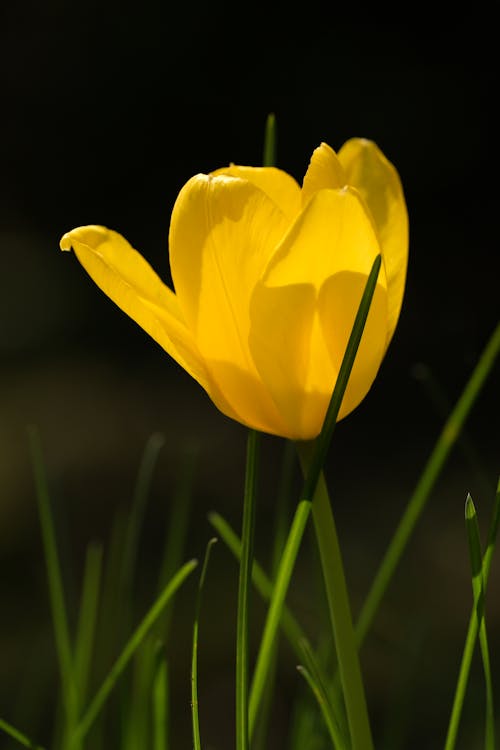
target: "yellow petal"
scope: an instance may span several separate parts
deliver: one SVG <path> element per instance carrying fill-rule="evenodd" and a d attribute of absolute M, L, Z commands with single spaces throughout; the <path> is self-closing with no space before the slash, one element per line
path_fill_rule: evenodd
<path fill-rule="evenodd" d="M 144 258 L 118 233 L 101 226 L 90 225 L 77 228 L 65 234 L 60 241 L 61 250 L 73 249 L 83 267 L 104 293 L 108 296 L 161 346 L 193 377 L 208 391 L 212 390 L 208 375 L 190 333 L 186 327 L 175 295 L 161 280 Z"/>
<path fill-rule="evenodd" d="M 295 179 L 285 172 L 275 167 L 254 167 L 231 165 L 212 172 L 212 176 L 224 175 L 242 178 L 250 182 L 266 193 L 290 221 L 294 219 L 301 207 L 301 195 L 300 188 Z"/>
<path fill-rule="evenodd" d="M 304 177 L 302 191 L 302 207 L 318 190 L 325 189 L 335 189 L 344 187 L 347 182 L 345 174 L 337 156 L 333 149 L 325 143 L 321 143 L 321 145 L 314 150 L 308 168 Z"/>
<path fill-rule="evenodd" d="M 311 199 L 280 245 L 252 299 L 252 328 L 250 340 L 254 361 L 294 439 L 310 439 L 319 432 L 334 385 L 366 280 L 374 260 L 380 249 L 373 224 L 356 190 L 320 190 Z M 344 416 L 363 398 L 372 383 L 384 352 L 387 320 L 385 272 L 381 267 L 375 302 L 370 313 L 370 323 L 359 350 L 352 382 L 348 387 L 340 416 Z"/>
<path fill-rule="evenodd" d="M 252 326 L 250 336 L 250 346 L 255 363 L 286 425 L 286 431 L 282 434 L 290 439 L 303 440 L 314 438 L 320 430 L 328 403 L 329 394 L 335 382 L 336 372 L 332 369 L 328 352 L 318 325 L 316 306 L 316 292 L 311 284 L 294 284 L 281 287 L 271 287 L 261 282 L 255 289 L 251 305 Z M 312 361 L 321 361 L 324 384 L 323 390 L 307 383 Z"/>
<path fill-rule="evenodd" d="M 395 168 L 373 142 L 365 139 L 354 138 L 346 142 L 339 151 L 338 157 L 345 171 L 348 183 L 358 189 L 370 209 L 376 225 L 380 241 L 387 278 L 388 292 L 388 329 L 386 347 L 390 343 L 400 314 L 405 284 L 408 259 L 408 215 L 400 178 Z"/>
<path fill-rule="evenodd" d="M 188 328 L 192 331 L 197 346 L 206 365 L 231 407 L 244 423 L 266 431 L 280 434 L 283 424 L 271 399 L 256 370 L 248 345 L 250 324 L 249 307 L 252 291 L 261 277 L 277 244 L 288 227 L 287 219 L 266 194 L 249 181 L 233 177 L 197 175 L 188 181 L 178 196 L 172 215 L 169 238 L 171 270 L 176 293 Z"/>
<path fill-rule="evenodd" d="M 321 326 L 330 357 L 330 361 L 336 373 L 339 371 L 367 279 L 366 275 L 349 271 L 343 271 L 326 280 L 320 292 L 318 303 Z M 341 419 L 351 412 L 363 400 L 376 377 L 386 349 L 387 317 L 387 293 L 383 284 L 377 284 L 361 341 L 344 396 L 338 418 Z"/>

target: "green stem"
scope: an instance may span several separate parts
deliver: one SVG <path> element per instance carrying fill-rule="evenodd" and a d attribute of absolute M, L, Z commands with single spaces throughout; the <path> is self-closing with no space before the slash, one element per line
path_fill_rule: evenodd
<path fill-rule="evenodd" d="M 245 485 L 242 536 L 242 554 L 240 563 L 239 582 L 237 628 L 236 661 L 236 750 L 249 750 L 249 720 L 248 697 L 249 649 L 249 613 L 255 520 L 255 505 L 258 471 L 258 433 L 251 429 L 248 434 Z"/>
<path fill-rule="evenodd" d="M 373 744 L 363 683 L 341 553 L 335 523 L 323 474 L 321 474 L 315 492 L 312 505 L 313 520 L 319 551 L 327 598 L 329 613 L 333 631 L 337 656 L 353 750 L 371 750 Z M 303 450 L 299 454 L 305 471 L 308 465 L 307 451 Z"/>
<path fill-rule="evenodd" d="M 364 604 L 356 626 L 356 632 L 358 647 L 362 644 L 372 623 L 381 601 L 416 525 L 424 509 L 434 485 L 471 409 L 475 402 L 500 350 L 500 322 L 488 342 L 463 392 L 444 426 L 432 453 L 427 463 L 382 561 Z"/>

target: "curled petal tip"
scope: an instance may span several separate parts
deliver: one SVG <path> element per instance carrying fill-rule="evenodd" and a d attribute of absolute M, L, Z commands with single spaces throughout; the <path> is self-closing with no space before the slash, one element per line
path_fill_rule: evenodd
<path fill-rule="evenodd" d="M 62 237 L 59 244 L 62 251 L 71 251 L 72 247 L 71 232 L 66 232 Z"/>

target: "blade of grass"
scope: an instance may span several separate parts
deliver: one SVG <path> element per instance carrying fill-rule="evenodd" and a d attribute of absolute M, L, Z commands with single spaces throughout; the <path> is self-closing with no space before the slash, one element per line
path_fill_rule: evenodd
<path fill-rule="evenodd" d="M 419 362 L 412 370 L 413 376 L 423 385 L 436 412 L 443 421 L 447 419 L 451 411 L 452 405 L 446 393 L 429 366 Z M 461 451 L 462 455 L 469 465 L 474 471 L 480 483 L 481 492 L 488 496 L 495 491 L 486 472 L 476 447 L 470 438 L 464 425 L 457 436 L 456 448 Z"/>
<path fill-rule="evenodd" d="M 240 565 L 238 595 L 236 660 L 236 750 L 249 750 L 249 708 L 248 695 L 249 645 L 248 640 L 249 634 L 250 581 L 253 562 L 253 552 L 255 521 L 255 511 L 258 475 L 259 455 L 259 437 L 256 431 L 250 430 L 248 434 L 243 516 L 242 539 L 242 551 Z"/>
<path fill-rule="evenodd" d="M 102 544 L 90 544 L 87 549 L 84 573 L 82 594 L 79 612 L 79 619 L 75 644 L 75 654 L 74 658 L 76 681 L 78 685 L 79 700 L 82 704 L 86 699 L 95 632 L 100 586 L 102 563 Z"/>
<path fill-rule="evenodd" d="M 196 463 L 198 456 L 198 448 L 191 446 L 185 451 L 181 464 L 180 471 L 173 496 L 171 511 L 168 516 L 168 520 L 163 557 L 158 583 L 158 589 L 161 590 L 165 584 L 179 567 L 183 556 L 194 489 L 194 483 Z M 169 607 L 163 614 L 157 623 L 156 630 L 163 641 L 167 641 L 172 611 Z"/>
<path fill-rule="evenodd" d="M 153 750 L 168 750 L 169 746 L 168 737 L 169 715 L 168 707 L 169 705 L 169 693 L 168 670 L 167 663 L 164 658 L 160 658 L 157 664 L 157 668 L 154 680 L 153 687 Z"/>
<path fill-rule="evenodd" d="M 208 543 L 200 576 L 197 598 L 194 624 L 193 628 L 192 651 L 191 678 L 191 701 L 192 717 L 193 739 L 194 750 L 201 750 L 201 743 L 199 723 L 198 698 L 198 643 L 199 621 L 200 616 L 203 591 L 208 563 L 212 546 L 217 542 L 217 538 L 211 538 Z"/>
<path fill-rule="evenodd" d="M 494 750 L 495 743 L 494 738 L 494 715 L 493 692 L 489 651 L 485 618 L 485 596 L 482 569 L 482 557 L 479 528 L 476 510 L 470 493 L 466 500 L 465 512 L 466 526 L 469 547 L 471 567 L 473 596 L 479 630 L 479 639 L 484 671 L 486 694 L 485 741 L 485 750 Z"/>
<path fill-rule="evenodd" d="M 302 500 L 297 507 L 281 559 L 279 568 L 272 592 L 271 598 L 259 650 L 251 687 L 249 708 L 250 724 L 250 735 L 252 738 L 254 731 L 264 687 L 268 676 L 272 652 L 277 630 L 281 619 L 283 607 L 291 576 L 312 504 L 306 500 Z"/>
<path fill-rule="evenodd" d="M 305 678 L 317 701 L 329 732 L 334 747 L 338 750 L 344 750 L 349 746 L 330 700 L 328 688 L 326 684 L 317 660 L 308 642 L 303 644 L 304 651 L 308 653 L 308 657 L 309 669 L 300 664 L 297 668 Z"/>
<path fill-rule="evenodd" d="M 310 511 L 312 506 L 314 512 L 316 490 L 350 374 L 359 345 L 375 288 L 381 264 L 381 257 L 379 254 L 375 259 L 365 287 L 320 434 L 312 445 L 296 446 L 300 454 L 307 454 L 307 467 L 301 497 L 280 563 L 262 637 L 253 678 L 250 699 L 250 737 L 253 733 L 264 687 L 268 674 L 273 646 L 294 564 Z M 343 628 L 341 635 L 346 637 L 346 642 L 341 644 L 345 652 L 341 673 L 346 681 L 351 707 L 351 722 L 360 748 L 368 750 L 372 747 L 364 691 L 354 639 L 347 639 L 348 628 Z M 330 614 L 332 610 L 333 597 L 329 572 L 323 569 L 327 589 Z M 349 609 L 343 600 L 341 614 L 344 619 Z M 324 536 L 318 538 L 321 554 Z M 335 557 L 335 563 L 341 565 L 340 557 Z M 329 528 L 331 534 L 331 522 Z"/>
<path fill-rule="evenodd" d="M 453 750 L 455 747 L 470 669 L 475 645 L 479 628 L 476 606 L 473 606 L 468 628 L 465 644 L 460 666 L 445 744 L 445 750 Z M 488 535 L 487 546 L 482 562 L 483 592 L 486 592 L 493 554 L 500 524 L 500 479 L 499 477 L 494 506 Z"/>
<path fill-rule="evenodd" d="M 14 740 L 25 747 L 29 748 L 31 750 L 44 750 L 41 746 L 37 745 L 24 734 L 18 730 L 13 726 L 4 720 L 0 718 L 0 731 L 2 731 Z"/>
<path fill-rule="evenodd" d="M 75 738 L 83 739 L 91 727 L 130 660 L 163 610 L 178 589 L 198 564 L 196 560 L 191 560 L 183 566 L 164 588 L 130 638 L 84 714 L 75 732 Z"/>
<path fill-rule="evenodd" d="M 444 426 L 389 545 L 364 603 L 356 625 L 356 634 L 358 646 L 362 644 L 371 625 L 382 599 L 417 523 L 425 507 L 437 479 L 488 376 L 491 371 L 500 350 L 500 322 L 490 338 L 466 386 Z"/>
<path fill-rule="evenodd" d="M 265 167 L 276 166 L 276 150 L 277 152 L 276 143 L 276 119 L 274 114 L 270 113 L 267 118 L 265 129 L 263 156 L 262 165 Z"/>
<path fill-rule="evenodd" d="M 71 738 L 78 720 L 78 695 L 76 686 L 68 621 L 63 586 L 61 569 L 52 514 L 51 510 L 47 480 L 38 430 L 33 426 L 28 429 L 28 433 L 31 457 L 33 467 L 47 573 L 52 616 L 56 645 L 65 717 L 65 736 Z M 68 747 L 75 748 L 78 746 L 70 743 Z"/>
<path fill-rule="evenodd" d="M 137 748 L 150 748 L 152 743 L 151 734 L 152 729 L 149 711 L 150 707 L 151 689 L 156 669 L 157 653 L 157 642 L 150 632 L 144 639 L 134 654 L 133 665 L 132 683 L 128 698 L 128 702 L 122 706 L 124 717 L 124 728 L 122 732 L 122 739 L 120 745 L 121 750 L 137 750 Z"/>
<path fill-rule="evenodd" d="M 165 437 L 159 433 L 153 433 L 146 442 L 136 479 L 131 509 L 127 521 L 121 566 L 120 585 L 123 592 L 123 601 L 128 604 L 131 599 L 130 593 L 132 589 L 139 543 L 139 539 L 153 476 L 159 453 L 165 442 Z"/>
<path fill-rule="evenodd" d="M 337 725 L 333 723 L 331 719 L 332 717 L 327 704 L 325 694 L 321 689 L 308 670 L 303 665 L 298 665 L 297 670 L 305 679 L 311 690 L 317 702 L 323 716 L 333 747 L 337 750 L 343 750 L 346 746 L 342 741 L 338 733 L 339 729 Z"/>

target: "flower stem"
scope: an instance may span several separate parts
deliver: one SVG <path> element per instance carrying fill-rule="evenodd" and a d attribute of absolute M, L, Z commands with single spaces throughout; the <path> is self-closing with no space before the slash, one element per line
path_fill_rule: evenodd
<path fill-rule="evenodd" d="M 249 668 L 249 650 L 248 646 L 249 614 L 255 519 L 255 504 L 258 470 L 258 433 L 251 429 L 248 433 L 242 535 L 242 552 L 240 564 L 239 579 L 236 654 L 236 750 L 249 750 L 248 678 Z"/>

